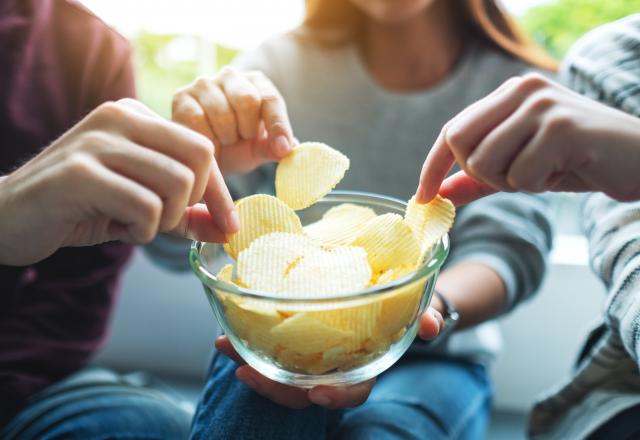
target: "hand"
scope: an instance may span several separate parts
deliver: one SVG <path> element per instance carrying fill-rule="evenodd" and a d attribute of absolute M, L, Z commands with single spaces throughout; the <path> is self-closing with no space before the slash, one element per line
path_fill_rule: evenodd
<path fill-rule="evenodd" d="M 315 404 L 332 409 L 353 407 L 358 406 L 365 402 L 368 397 L 375 382 L 375 378 L 358 384 L 345 387 L 317 386 L 311 389 L 298 388 L 293 386 L 285 385 L 267 378 L 263 376 L 244 362 L 234 349 L 226 336 L 221 336 L 215 342 L 216 348 L 241 366 L 236 371 L 237 378 L 251 388 L 257 393 L 269 399 L 278 404 L 294 409 L 300 409 Z"/>
<path fill-rule="evenodd" d="M 421 203 L 431 200 L 438 192 L 459 205 L 496 191 L 601 191 L 619 200 L 634 200 L 640 198 L 640 184 L 637 180 L 637 171 L 640 166 L 640 120 L 575 93 L 541 76 L 534 74 L 510 79 L 490 95 L 467 108 L 445 125 L 424 163 L 416 196 Z M 456 159 L 465 173 L 458 173 L 442 183 Z"/>
<path fill-rule="evenodd" d="M 223 173 L 249 172 L 265 162 L 279 160 L 289 153 L 294 143 L 292 132 L 284 100 L 272 82 L 261 72 L 240 73 L 226 66 L 214 78 L 200 78 L 190 85 L 176 92 L 173 101 L 173 120 L 204 135 L 216 145 L 216 160 Z"/>
<path fill-rule="evenodd" d="M 64 246 L 85 246 L 112 240 L 120 240 L 132 243 L 147 243 L 160 231 L 168 231 L 182 236 L 210 241 L 223 241 L 225 233 L 233 233 L 238 227 L 237 215 L 231 198 L 213 158 L 213 146 L 208 139 L 177 124 L 164 120 L 137 101 L 126 99 L 117 102 L 103 104 L 34 158 L 0 181 L 0 264 L 25 265 L 39 261 Z M 207 206 L 195 203 L 203 198 Z"/>

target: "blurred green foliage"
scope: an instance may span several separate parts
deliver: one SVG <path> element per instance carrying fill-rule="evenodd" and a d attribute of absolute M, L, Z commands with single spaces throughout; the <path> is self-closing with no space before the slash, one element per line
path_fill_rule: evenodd
<path fill-rule="evenodd" d="M 525 27 L 538 42 L 548 49 L 551 54 L 560 59 L 566 52 L 583 34 L 600 25 L 611 22 L 636 12 L 640 12 L 640 0 L 558 0 L 532 8 L 521 18 Z"/>
<path fill-rule="evenodd" d="M 172 95 L 177 89 L 190 83 L 199 75 L 199 53 L 202 49 L 202 41 L 195 37 L 172 35 L 157 34 L 146 32 L 141 32 L 132 40 L 135 50 L 135 57 L 138 97 L 147 105 L 156 112 L 166 117 L 170 117 Z M 232 48 L 216 45 L 217 69 L 231 62 L 238 52 Z M 186 46 L 194 53 L 187 53 L 177 59 L 171 56 L 171 45 L 182 42 L 182 51 Z"/>

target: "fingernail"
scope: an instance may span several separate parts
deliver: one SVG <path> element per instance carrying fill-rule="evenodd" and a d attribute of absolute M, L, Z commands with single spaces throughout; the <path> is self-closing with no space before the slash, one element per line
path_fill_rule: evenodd
<path fill-rule="evenodd" d="M 320 406 L 329 406 L 331 403 L 331 399 L 327 396 L 325 394 L 319 393 L 321 394 L 313 394 L 309 397 L 312 401 L 312 402 Z"/>
<path fill-rule="evenodd" d="M 235 210 L 228 213 L 225 221 L 227 230 L 226 232 L 231 233 L 236 232 L 238 231 L 240 227 L 240 223 L 238 215 L 236 211 Z"/>
<path fill-rule="evenodd" d="M 416 197 L 415 199 L 418 204 L 423 204 L 425 192 L 422 186 L 419 186 L 416 192 Z"/>
<path fill-rule="evenodd" d="M 286 155 L 291 150 L 291 146 L 289 141 L 286 136 L 282 135 L 278 135 L 275 139 L 274 142 L 274 146 L 277 154 L 282 155 Z"/>

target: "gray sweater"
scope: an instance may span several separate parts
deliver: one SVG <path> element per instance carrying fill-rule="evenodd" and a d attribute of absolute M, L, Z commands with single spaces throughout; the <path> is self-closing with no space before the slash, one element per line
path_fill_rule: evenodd
<path fill-rule="evenodd" d="M 606 286 L 608 292 L 603 311 L 603 321 L 591 334 L 583 351 L 583 355 L 572 374 L 554 389 L 549 391 L 534 407 L 530 419 L 529 435 L 537 439 L 582 439 L 618 412 L 640 403 L 640 202 L 620 203 L 600 193 L 588 196 L 583 214 L 584 228 L 588 238 L 591 263 L 593 270 Z M 580 40 L 567 56 L 561 71 L 561 82 L 580 93 L 640 118 L 640 13 L 596 29 Z"/>
<path fill-rule="evenodd" d="M 351 168 L 340 185 L 341 189 L 368 191 L 397 197 L 406 200 L 415 192 L 421 167 L 428 151 L 443 125 L 466 106 L 488 94 L 509 77 L 520 74 L 527 68 L 525 64 L 501 53 L 475 44 L 469 46 L 453 72 L 448 78 L 432 88 L 412 93 L 397 93 L 386 90 L 376 84 L 368 74 L 353 45 L 329 50 L 310 43 L 303 43 L 291 35 L 283 35 L 270 40 L 257 49 L 240 57 L 235 64 L 242 69 L 263 71 L 274 83 L 286 100 L 295 136 L 302 141 L 311 140 L 324 142 L 344 152 L 351 160 Z M 465 260 L 485 263 L 496 271 L 506 286 L 508 297 L 507 311 L 533 294 L 540 284 L 545 270 L 545 260 L 551 244 L 551 229 L 543 197 L 523 194 L 500 194 L 479 201 L 459 210 L 453 232 L 449 265 Z M 444 344 L 428 345 L 414 344 L 413 351 L 437 351 L 476 362 L 489 363 L 500 347 L 500 337 L 495 323 L 491 322 L 453 334 Z M 272 191 L 274 166 L 266 166 L 250 175 L 231 179 L 230 183 L 235 196 Z"/>

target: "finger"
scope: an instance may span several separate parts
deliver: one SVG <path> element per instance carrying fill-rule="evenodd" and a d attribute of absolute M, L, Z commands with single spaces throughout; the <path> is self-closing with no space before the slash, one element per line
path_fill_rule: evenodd
<path fill-rule="evenodd" d="M 204 111 L 216 137 L 218 138 L 222 145 L 231 145 L 238 141 L 238 128 L 236 116 L 225 94 L 219 86 L 212 80 L 201 78 L 196 81 L 190 90 L 190 94 L 199 102 Z"/>
<path fill-rule="evenodd" d="M 461 206 L 496 192 L 497 190 L 491 186 L 478 181 L 467 175 L 463 170 L 446 179 L 441 186 L 439 194 L 443 197 L 448 199 L 456 206 Z"/>
<path fill-rule="evenodd" d="M 546 85 L 547 81 L 539 76 L 529 76 L 524 78 L 510 80 L 499 92 L 490 95 L 477 102 L 467 111 L 448 125 L 445 134 L 445 138 L 456 159 L 464 170 L 467 158 L 484 137 L 488 134 L 518 108 L 531 93 Z"/>
<path fill-rule="evenodd" d="M 564 171 L 564 158 L 558 155 L 562 149 L 558 148 L 543 130 L 539 130 L 530 141 L 519 153 L 513 162 L 507 173 L 507 181 L 512 188 L 519 191 L 541 192 L 546 190 L 546 185 L 549 179 L 556 173 Z"/>
<path fill-rule="evenodd" d="M 259 394 L 269 399 L 278 404 L 294 409 L 301 409 L 307 407 L 311 404 L 307 396 L 307 390 L 282 384 L 265 377 L 249 366 L 245 365 L 236 370 L 236 377 Z"/>
<path fill-rule="evenodd" d="M 149 242 L 157 232 L 162 210 L 162 201 L 156 194 L 143 186 L 113 171 L 91 158 L 82 156 L 77 156 L 72 159 L 70 167 L 64 178 L 71 179 L 71 187 L 75 187 L 80 194 L 84 193 L 83 198 L 92 202 L 94 210 L 110 219 L 107 230 L 105 240 L 121 240 L 131 243 L 139 244 Z"/>
<path fill-rule="evenodd" d="M 521 77 L 513 77 L 506 81 L 482 100 L 473 103 L 449 121 L 443 128 L 436 141 L 428 154 L 421 171 L 419 186 L 416 192 L 416 201 L 419 203 L 426 203 L 432 200 L 438 193 L 439 189 L 454 163 L 457 158 L 447 142 L 446 135 L 450 126 L 470 114 L 477 112 L 477 108 L 484 105 L 484 100 L 491 99 L 505 92 L 516 83 L 520 81 Z M 458 163 L 464 168 L 466 165 L 461 157 L 462 162 Z"/>
<path fill-rule="evenodd" d="M 117 101 L 117 103 L 127 107 L 141 114 L 152 117 L 158 119 L 162 119 L 162 117 L 138 100 L 130 98 L 124 98 Z"/>
<path fill-rule="evenodd" d="M 194 173 L 185 165 L 167 156 L 147 148 L 141 147 L 123 137 L 117 144 L 103 145 L 99 147 L 98 157 L 101 162 L 110 169 L 142 185 L 157 194 L 163 201 L 162 215 L 159 227 L 163 231 L 172 229 L 178 224 L 189 201 L 195 179 Z"/>
<path fill-rule="evenodd" d="M 210 140 L 198 133 L 176 123 L 130 111 L 122 115 L 120 127 L 124 135 L 132 141 L 145 147 L 166 155 L 182 163 L 192 170 L 195 176 L 195 180 L 190 198 L 190 204 L 194 203 L 201 199 L 207 180 L 209 167 L 213 159 L 213 145 Z"/>
<path fill-rule="evenodd" d="M 196 240 L 205 242 L 226 243 L 225 233 L 217 227 L 206 205 L 202 204 L 196 204 L 186 208 L 177 225 L 172 230 L 168 231 L 169 234 L 191 240 Z"/>
<path fill-rule="evenodd" d="M 308 397 L 310 401 L 318 405 L 332 409 L 356 407 L 364 403 L 367 399 L 375 383 L 375 378 L 367 381 L 346 387 L 341 387 L 319 386 L 312 388 L 308 393 Z"/>
<path fill-rule="evenodd" d="M 245 362 L 232 345 L 227 336 L 221 335 L 216 339 L 215 344 L 216 349 L 217 349 L 235 362 L 240 365 L 244 365 Z"/>
<path fill-rule="evenodd" d="M 248 79 L 252 82 L 259 91 L 262 103 L 261 108 L 261 117 L 268 134 L 269 141 L 272 152 L 276 157 L 281 158 L 285 156 L 291 151 L 293 143 L 293 138 L 291 126 L 288 116 L 285 102 L 277 89 L 265 75 L 254 72 L 247 75 Z"/>
<path fill-rule="evenodd" d="M 174 97 L 172 105 L 172 120 L 184 126 L 201 134 L 211 140 L 215 146 L 221 144 L 215 135 L 204 110 L 198 101 L 186 91 L 176 93 Z"/>
<path fill-rule="evenodd" d="M 209 170 L 209 176 L 204 194 L 203 199 L 217 227 L 226 234 L 231 234 L 237 232 L 240 226 L 238 216 L 232 199 L 219 168 L 214 160 Z"/>
<path fill-rule="evenodd" d="M 454 157 L 446 142 L 443 129 L 439 135 L 434 145 L 428 154 L 421 171 L 420 179 L 418 188 L 416 192 L 416 199 L 417 203 L 426 203 L 432 200 L 436 196 L 443 181 L 451 169 L 454 163 Z"/>
<path fill-rule="evenodd" d="M 235 113 L 238 126 L 238 131 L 242 139 L 249 140 L 257 137 L 260 119 L 261 100 L 259 92 L 255 85 L 248 80 L 245 76 L 241 75 L 229 68 L 225 68 L 221 74 L 220 80 L 221 87 Z"/>
<path fill-rule="evenodd" d="M 433 339 L 437 336 L 444 325 L 444 321 L 442 315 L 431 307 L 429 307 L 427 311 L 421 316 L 419 332 L 419 337 L 425 340 L 429 340 Z"/>
<path fill-rule="evenodd" d="M 505 190 L 512 190 L 506 179 L 506 174 L 512 162 L 530 138 L 534 135 L 539 124 L 538 119 L 539 114 L 542 109 L 533 109 L 525 103 L 487 135 L 473 151 L 467 160 L 467 167 L 477 179 L 498 189 Z"/>

